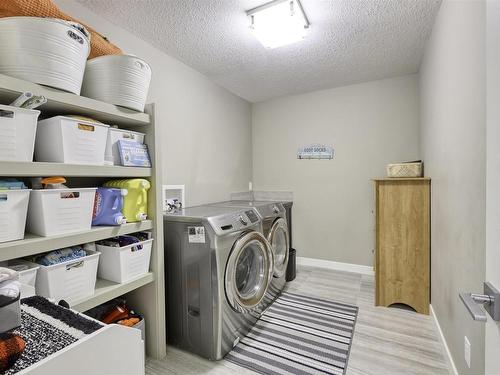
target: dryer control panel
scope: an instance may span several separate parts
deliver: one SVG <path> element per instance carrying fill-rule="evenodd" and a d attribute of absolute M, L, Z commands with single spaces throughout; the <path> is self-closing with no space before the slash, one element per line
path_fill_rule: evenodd
<path fill-rule="evenodd" d="M 233 213 L 220 216 L 214 217 L 209 218 L 208 220 L 213 229 L 217 235 L 222 235 L 230 233 L 236 231 L 240 231 L 248 228 L 260 222 L 260 218 L 254 208 L 247 210 L 237 210 Z"/>

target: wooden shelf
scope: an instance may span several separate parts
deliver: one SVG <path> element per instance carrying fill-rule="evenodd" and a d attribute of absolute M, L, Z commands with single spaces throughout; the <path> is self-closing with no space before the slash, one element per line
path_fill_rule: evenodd
<path fill-rule="evenodd" d="M 71 307 L 76 310 L 81 312 L 86 311 L 119 296 L 120 296 L 154 281 L 154 276 L 151 272 L 147 274 L 129 282 L 120 284 L 101 279 L 97 279 L 94 295 L 75 302 Z"/>
<path fill-rule="evenodd" d="M 150 220 L 138 223 L 131 223 L 114 227 L 96 227 L 84 232 L 48 237 L 42 237 L 27 233 L 23 240 L 0 243 L 0 261 L 23 257 L 74 245 L 97 241 L 111 237 L 146 230 L 152 230 L 154 239 L 151 256 L 150 273 L 128 283 L 118 284 L 103 280 L 97 280 L 95 294 L 91 297 L 80 300 L 73 304 L 73 308 L 84 311 L 124 294 L 132 306 L 137 306 L 148 320 L 146 340 L 147 355 L 158 359 L 166 356 L 165 298 L 163 264 L 163 219 L 161 209 L 162 162 L 161 151 L 163 147 L 155 120 L 156 109 L 154 104 L 148 104 L 145 109 L 146 113 L 139 112 L 19 79 L 0 74 L 0 103 L 8 105 L 22 93 L 28 91 L 45 96 L 49 102 L 37 108 L 42 111 L 41 118 L 59 115 L 81 115 L 90 117 L 109 125 L 117 125 L 121 128 L 140 131 L 146 135 L 153 168 L 135 168 L 108 166 L 92 166 L 34 162 L 26 163 L 0 162 L 0 176 L 25 177 L 61 175 L 75 178 L 75 185 L 80 186 L 96 183 L 105 178 L 128 177 L 147 177 L 152 184 L 148 194 L 148 216 Z"/>
<path fill-rule="evenodd" d="M 376 181 L 396 181 L 394 182 L 401 181 L 429 181 L 432 179 L 429 177 L 383 177 L 379 178 L 374 178 L 371 180 Z"/>
<path fill-rule="evenodd" d="M 4 104 L 9 104 L 25 91 L 30 91 L 35 94 L 44 96 L 48 99 L 47 103 L 37 109 L 43 111 L 44 115 L 55 115 L 68 114 L 88 116 L 110 125 L 124 125 L 129 127 L 142 126 L 150 124 L 150 118 L 149 114 L 128 109 L 100 101 L 66 92 L 5 75 L 0 74 L 0 102 Z"/>
<path fill-rule="evenodd" d="M 80 244 L 101 240 L 112 237 L 136 232 L 145 230 L 149 230 L 153 228 L 153 224 L 151 220 L 146 221 L 130 223 L 119 226 L 105 226 L 93 227 L 88 231 L 47 237 L 43 237 L 27 233 L 23 240 L 0 243 L 0 261 L 23 257 Z"/>
<path fill-rule="evenodd" d="M 39 176 L 50 176 L 81 177 L 149 177 L 153 174 L 151 168 L 133 167 L 111 166 L 82 165 L 58 163 L 34 162 L 10 162 L 2 161 L 0 164 L 0 176 L 19 177 L 28 176 L 32 177 Z"/>

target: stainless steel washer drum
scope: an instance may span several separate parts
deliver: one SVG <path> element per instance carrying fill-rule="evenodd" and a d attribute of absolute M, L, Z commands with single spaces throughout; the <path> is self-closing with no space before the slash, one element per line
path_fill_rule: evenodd
<path fill-rule="evenodd" d="M 88 60 L 82 88 L 82 95 L 88 97 L 143 112 L 145 106 L 151 78 L 151 67 L 145 61 L 130 55 L 107 55 Z"/>
<path fill-rule="evenodd" d="M 81 88 L 86 61 L 90 52 L 89 37 L 66 21 L 48 18 L 26 17 L 9 17 L 0 19 L 0 73 L 14 77 L 68 91 L 78 95 Z"/>

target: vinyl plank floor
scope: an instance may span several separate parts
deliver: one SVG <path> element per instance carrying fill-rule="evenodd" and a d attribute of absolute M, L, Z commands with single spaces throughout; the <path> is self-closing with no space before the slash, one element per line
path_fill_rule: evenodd
<path fill-rule="evenodd" d="M 450 375 L 433 318 L 410 311 L 396 308 L 374 307 L 374 277 L 370 276 L 311 267 L 299 267 L 294 281 L 287 284 L 286 289 L 291 292 L 329 299 L 358 306 L 359 312 L 346 375 Z M 168 346 L 166 359 L 159 360 L 148 359 L 146 365 L 146 375 L 230 375 L 236 373 L 242 375 L 253 375 L 257 373 L 226 361 L 212 362 L 176 348 Z"/>

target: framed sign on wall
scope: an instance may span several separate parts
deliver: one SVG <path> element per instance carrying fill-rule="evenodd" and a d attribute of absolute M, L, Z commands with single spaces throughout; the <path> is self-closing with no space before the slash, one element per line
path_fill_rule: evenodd
<path fill-rule="evenodd" d="M 313 144 L 301 147 L 297 150 L 297 159 L 324 159 L 329 160 L 333 159 L 334 155 L 334 151 L 333 147 L 325 145 L 319 144 Z"/>

